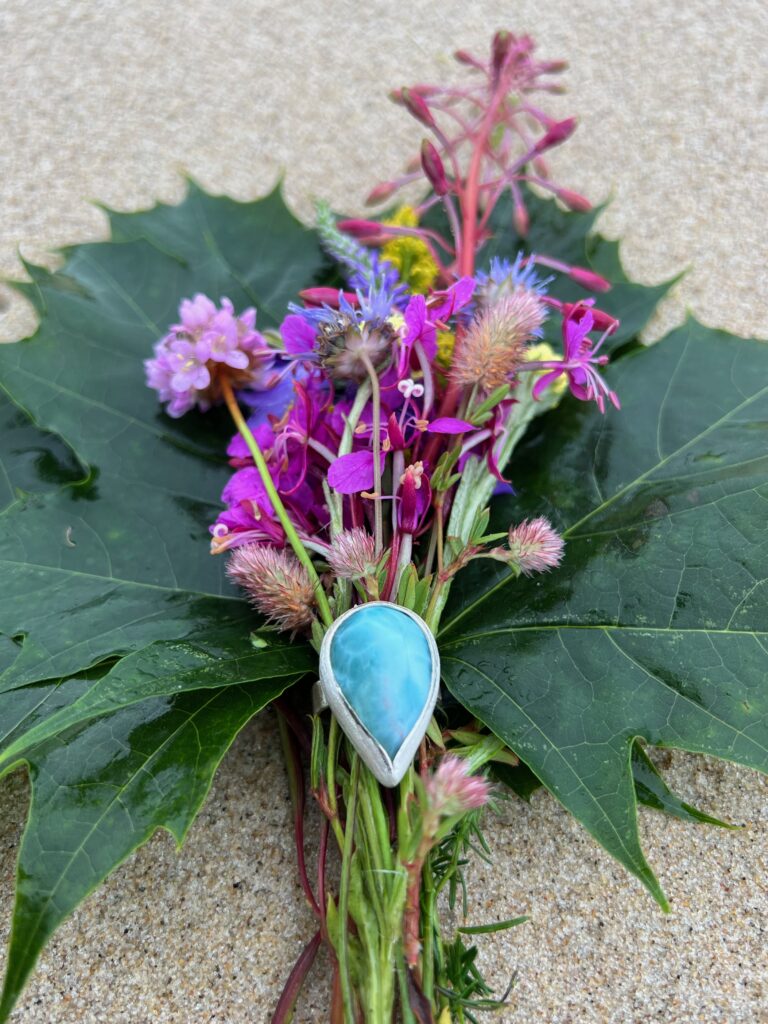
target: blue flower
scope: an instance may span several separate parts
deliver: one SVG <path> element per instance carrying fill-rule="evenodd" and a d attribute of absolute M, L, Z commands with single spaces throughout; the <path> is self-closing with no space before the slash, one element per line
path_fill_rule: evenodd
<path fill-rule="evenodd" d="M 513 263 L 507 258 L 492 257 L 489 272 L 476 272 L 476 279 L 480 287 L 486 287 L 490 284 L 498 288 L 505 285 L 509 286 L 513 289 L 521 288 L 542 295 L 547 294 L 547 286 L 555 277 L 540 278 L 536 271 L 533 254 L 527 258 L 523 252 L 519 251 Z"/>

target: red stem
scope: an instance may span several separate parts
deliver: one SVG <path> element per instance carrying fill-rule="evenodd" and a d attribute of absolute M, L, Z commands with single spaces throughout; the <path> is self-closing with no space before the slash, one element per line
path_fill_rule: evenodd
<path fill-rule="evenodd" d="M 298 996 L 315 959 L 321 943 L 321 934 L 319 930 L 305 947 L 296 962 L 286 982 L 271 1020 L 271 1024 L 288 1024 L 292 1018 Z"/>
<path fill-rule="evenodd" d="M 322 919 L 321 911 L 312 889 L 307 872 L 304 848 L 304 825 L 305 795 L 303 771 L 296 738 L 290 729 L 286 727 L 287 721 L 283 715 L 286 723 L 281 730 L 284 746 L 286 766 L 294 818 L 294 833 L 299 880 L 303 891 L 311 909 L 318 919 Z"/>

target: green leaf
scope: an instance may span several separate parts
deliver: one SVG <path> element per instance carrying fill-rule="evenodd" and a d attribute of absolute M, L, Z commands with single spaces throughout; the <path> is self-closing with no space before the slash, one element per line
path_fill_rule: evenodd
<path fill-rule="evenodd" d="M 633 746 L 632 768 L 638 802 L 650 808 L 661 811 L 681 820 L 707 824 L 730 829 L 737 827 L 705 813 L 683 801 L 670 790 L 657 768 L 640 743 L 636 742 Z"/>
<path fill-rule="evenodd" d="M 218 765 L 242 726 L 282 689 L 279 685 L 262 683 L 201 691 L 172 698 L 158 698 L 123 710 L 58 737 L 29 753 L 28 762 L 32 792 L 30 812 L 19 855 L 16 896 L 5 983 L 0 1004 L 0 1021 L 6 1021 L 47 939 L 72 910 L 118 865 L 159 828 L 168 830 L 180 845 L 205 798 Z"/>
<path fill-rule="evenodd" d="M 499 735 L 588 830 L 666 905 L 665 898 L 643 854 L 638 837 L 630 750 L 637 737 L 653 745 L 707 753 L 768 772 L 768 535 L 765 530 L 768 495 L 768 346 L 708 329 L 691 320 L 654 347 L 629 350 L 607 373 L 623 407 L 602 417 L 593 406 L 572 402 L 537 420 L 510 467 L 518 498 L 498 501 L 494 511 L 497 527 L 532 515 L 547 514 L 566 539 L 565 563 L 549 576 L 516 580 L 501 567 L 470 569 L 457 579 L 440 637 L 445 681 L 456 698 Z"/>
<path fill-rule="evenodd" d="M 233 429 L 222 409 L 174 421 L 161 413 L 156 394 L 145 387 L 143 361 L 177 314 L 180 299 L 200 291 L 229 297 L 237 309 L 256 304 L 260 327 L 276 323 L 298 288 L 310 284 L 323 263 L 315 236 L 291 216 L 278 191 L 252 204 L 206 195 L 192 184 L 187 199 L 177 207 L 162 206 L 138 215 L 111 214 L 117 241 L 68 248 L 64 268 L 55 274 L 30 265 L 31 284 L 19 286 L 37 306 L 41 325 L 32 339 L 0 348 L 0 381 L 43 432 L 33 441 L 2 435 L 0 450 L 3 463 L 12 459 L 21 481 L 4 498 L 26 493 L 6 509 L 0 530 L 0 634 L 18 641 L 0 643 L 0 690 L 76 674 L 108 658 L 135 652 L 153 642 L 205 635 L 251 621 L 253 615 L 223 578 L 224 559 L 207 556 L 208 527 L 219 511 L 219 495 L 230 474 L 224 449 Z M 16 433 L 34 430 L 20 421 Z M 51 491 L 51 479 L 68 487 Z M 80 470 L 66 446 L 77 454 Z"/>
<path fill-rule="evenodd" d="M 23 687 L 11 691 L 2 702 L 5 735 L 0 737 L 0 771 L 26 750 L 80 723 L 158 696 L 174 696 L 189 690 L 215 689 L 244 682 L 269 681 L 275 684 L 280 680 L 283 688 L 316 667 L 316 657 L 307 645 L 290 643 L 276 636 L 267 644 L 256 649 L 240 623 L 227 629 L 220 627 L 196 641 L 168 641 L 152 644 L 140 651 L 121 659 L 108 671 L 91 679 L 70 679 L 60 686 Z"/>
<path fill-rule="evenodd" d="M 530 917 L 526 915 L 514 918 L 482 925 L 458 927 L 457 931 L 461 934 L 471 935 L 492 933 L 516 927 L 529 921 Z"/>
<path fill-rule="evenodd" d="M 636 796 L 638 803 L 683 820 L 729 828 L 736 827 L 703 812 L 685 802 L 670 789 L 657 768 L 640 743 L 636 741 L 632 747 L 632 771 Z M 543 784 L 524 762 L 513 767 L 502 764 L 493 764 L 492 774 L 522 799 L 529 803 L 532 796 Z"/>
<path fill-rule="evenodd" d="M 223 577 L 224 559 L 208 555 L 208 528 L 220 509 L 220 494 L 231 473 L 224 453 L 234 429 L 222 409 L 171 421 L 144 382 L 143 362 L 176 315 L 180 300 L 199 291 L 230 298 L 238 310 L 255 304 L 260 328 L 276 324 L 298 289 L 312 283 L 323 263 L 315 235 L 293 219 L 278 192 L 249 204 L 206 195 L 192 184 L 185 202 L 135 215 L 111 214 L 113 241 L 66 249 L 64 267 L 56 274 L 28 265 L 31 282 L 17 286 L 34 304 L 41 321 L 33 339 L 0 348 L 0 609 L 0 747 L 5 750 L 5 770 L 27 759 L 33 783 L 32 809 L 21 852 L 18 894 L 1 1019 L 6 1018 L 45 940 L 81 899 L 157 827 L 169 828 L 180 842 L 206 794 L 218 762 L 242 724 L 316 662 L 310 648 L 269 635 L 253 643 L 256 616 Z"/>

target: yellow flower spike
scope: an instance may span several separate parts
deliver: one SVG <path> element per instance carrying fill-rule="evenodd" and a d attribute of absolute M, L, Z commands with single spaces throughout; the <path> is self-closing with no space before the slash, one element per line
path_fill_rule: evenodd
<path fill-rule="evenodd" d="M 449 1007 L 446 1006 L 442 1011 L 438 1019 L 438 1024 L 452 1024 L 452 1019 Z"/>
<path fill-rule="evenodd" d="M 434 282 L 438 272 L 438 267 L 425 242 L 418 238 L 406 236 L 396 236 L 382 246 L 381 255 L 396 268 L 402 281 L 415 293 L 426 294 Z M 414 227 L 418 226 L 418 215 L 413 207 L 405 205 L 399 208 L 392 217 L 382 222 L 387 226 Z"/>
<path fill-rule="evenodd" d="M 409 205 L 402 205 L 396 211 L 391 218 L 383 221 L 384 224 L 388 226 L 415 227 L 418 226 L 418 216 L 415 208 Z"/>
<path fill-rule="evenodd" d="M 547 342 L 540 342 L 528 347 L 525 352 L 526 361 L 551 361 L 557 358 L 555 351 Z M 552 394 L 558 396 L 563 394 L 567 388 L 567 379 L 565 375 L 560 375 L 550 386 Z M 534 375 L 536 378 L 550 371 L 543 369 Z"/>
<path fill-rule="evenodd" d="M 436 360 L 440 366 L 446 369 L 450 367 L 456 340 L 453 332 L 447 331 L 437 331 L 437 353 Z"/>

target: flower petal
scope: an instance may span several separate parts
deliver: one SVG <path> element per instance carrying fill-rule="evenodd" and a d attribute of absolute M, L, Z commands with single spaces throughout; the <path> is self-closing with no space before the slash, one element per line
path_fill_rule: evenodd
<path fill-rule="evenodd" d="M 372 451 L 361 451 L 348 454 L 337 458 L 331 465 L 328 472 L 328 483 L 336 491 L 343 494 L 351 494 L 372 489 L 374 484 L 374 459 Z M 382 469 L 384 464 L 384 453 L 381 453 L 381 463 Z"/>
<path fill-rule="evenodd" d="M 475 429 L 472 423 L 453 417 L 439 417 L 432 421 L 427 428 L 427 432 L 441 434 L 461 434 Z"/>

